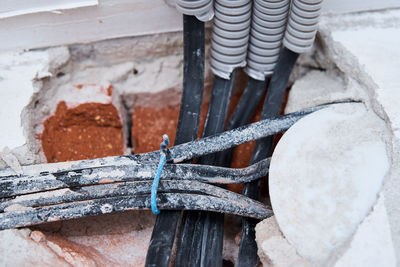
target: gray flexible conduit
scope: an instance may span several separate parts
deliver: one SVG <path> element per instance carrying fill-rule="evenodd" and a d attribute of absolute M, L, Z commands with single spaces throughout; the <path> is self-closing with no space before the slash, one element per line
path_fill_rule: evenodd
<path fill-rule="evenodd" d="M 249 76 L 257 80 L 264 80 L 273 73 L 283 43 L 285 47 L 296 53 L 303 53 L 310 49 L 314 41 L 323 0 L 253 0 L 252 17 L 250 8 L 252 0 L 215 0 L 214 7 L 215 14 L 212 37 L 211 56 L 211 67 L 214 74 L 227 80 L 234 68 L 245 66 L 247 57 L 247 64 L 246 71 Z"/>
<path fill-rule="evenodd" d="M 292 0 L 289 18 L 283 42 L 285 47 L 296 53 L 302 53 L 307 51 L 311 48 L 315 38 L 316 33 L 318 26 L 318 22 L 323 0 Z"/>
<path fill-rule="evenodd" d="M 277 62 L 282 44 L 283 36 L 284 36 L 289 12 L 290 0 L 267 1 L 265 0 L 254 0 L 253 12 L 250 38 L 247 56 L 247 66 L 246 71 L 249 76 L 257 80 L 265 80 L 265 77 L 271 75 Z"/>
<path fill-rule="evenodd" d="M 251 78 L 261 81 L 272 74 L 280 53 L 282 44 L 293 52 L 302 53 L 310 49 L 314 41 L 323 0 L 203 0 L 176 0 L 176 9 L 186 15 L 192 15 L 203 21 L 210 21 L 214 16 L 211 46 L 211 68 L 214 74 L 225 79 L 229 79 L 231 73 L 235 68 L 247 66 L 246 71 Z"/>
<path fill-rule="evenodd" d="M 201 21 L 205 22 L 210 20 L 213 18 L 214 14 L 213 4 L 213 0 L 177 0 L 176 3 L 176 9 L 180 12 L 186 15 L 190 15 L 195 16 Z"/>
<path fill-rule="evenodd" d="M 246 64 L 246 58 L 251 20 L 252 4 L 252 0 L 215 0 L 214 4 L 214 8 L 215 15 L 213 27 L 211 47 L 211 68 L 214 74 L 225 79 L 229 79 L 233 70 L 238 67 L 244 67 Z"/>

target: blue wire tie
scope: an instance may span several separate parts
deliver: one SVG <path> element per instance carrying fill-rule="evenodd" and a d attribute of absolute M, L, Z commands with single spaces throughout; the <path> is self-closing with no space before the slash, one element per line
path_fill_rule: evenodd
<path fill-rule="evenodd" d="M 160 178 L 162 171 L 166 161 L 166 156 L 165 152 L 166 146 L 170 145 L 169 144 L 169 140 L 168 135 L 164 134 L 163 137 L 163 141 L 160 145 L 160 160 L 158 166 L 156 175 L 153 181 L 151 192 L 151 206 L 152 212 L 156 215 L 160 213 L 160 210 L 158 210 L 156 201 L 157 199 L 157 191 Z"/>

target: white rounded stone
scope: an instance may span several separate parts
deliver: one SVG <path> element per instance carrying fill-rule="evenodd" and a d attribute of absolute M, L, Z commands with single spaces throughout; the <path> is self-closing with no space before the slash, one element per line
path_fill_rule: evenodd
<path fill-rule="evenodd" d="M 293 245 L 301 256 L 308 260 L 315 262 L 323 262 L 329 259 L 332 252 L 342 246 L 351 236 L 369 212 L 376 201 L 385 176 L 389 169 L 389 161 L 386 151 L 386 147 L 382 137 L 386 129 L 384 122 L 360 103 L 350 103 L 336 105 L 316 112 L 302 119 L 294 125 L 283 135 L 276 148 L 272 157 L 269 178 L 269 185 L 272 206 L 279 226 L 287 240 Z"/>

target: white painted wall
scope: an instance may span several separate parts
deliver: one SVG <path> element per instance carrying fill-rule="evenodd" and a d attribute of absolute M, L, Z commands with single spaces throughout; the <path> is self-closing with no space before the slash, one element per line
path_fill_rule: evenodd
<path fill-rule="evenodd" d="M 0 18 L 0 50 L 21 49 L 44 47 L 75 43 L 84 43 L 114 38 L 141 35 L 152 34 L 164 32 L 178 31 L 182 29 L 182 20 L 181 16 L 177 11 L 162 0 L 99 0 L 98 5 L 68 9 L 62 9 L 57 11 L 32 13 L 28 14 L 4 18 Z M 31 2 L 35 0 L 21 0 L 27 2 Z M 1 7 L 4 0 L 0 0 Z"/>
<path fill-rule="evenodd" d="M 0 51 L 8 50 L 36 48 L 75 43 L 84 43 L 114 38 L 169 32 L 182 30 L 182 21 L 181 16 L 174 8 L 174 0 L 48 0 L 0 0 Z M 325 0 L 324 13 L 342 14 L 343 13 L 400 7 L 400 0 Z"/>
<path fill-rule="evenodd" d="M 55 1 L 49 0 L 34 0 L 36 1 L 28 0 L 2 0 L 0 7 L 0 18 L 6 18 L 10 17 L 43 12 L 57 12 L 57 10 L 64 9 L 62 10 L 68 9 L 84 7 L 90 6 L 94 6 L 98 5 L 98 0 L 59 0 Z"/>

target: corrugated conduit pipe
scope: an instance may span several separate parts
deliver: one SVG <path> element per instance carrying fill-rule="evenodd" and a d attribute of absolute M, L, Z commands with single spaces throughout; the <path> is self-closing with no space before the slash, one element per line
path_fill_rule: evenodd
<path fill-rule="evenodd" d="M 213 27 L 211 49 L 211 68 L 214 74 L 225 79 L 229 79 L 232 72 L 235 68 L 246 66 L 246 57 L 250 30 L 252 7 L 252 0 L 215 0 L 214 5 L 214 10 L 215 14 Z"/>
<path fill-rule="evenodd" d="M 210 20 L 213 18 L 214 14 L 213 4 L 213 0 L 177 0 L 176 3 L 176 9 L 180 12 L 186 15 L 189 15 L 196 16 L 198 20 L 205 22 Z"/>
<path fill-rule="evenodd" d="M 318 26 L 318 22 L 321 11 L 322 4 L 323 0 L 292 0 L 289 18 L 283 42 L 284 46 L 292 51 L 300 54 L 307 51 L 312 47 L 315 37 Z"/>
<path fill-rule="evenodd" d="M 251 30 L 247 58 L 247 66 L 246 71 L 249 76 L 257 80 L 265 80 L 265 77 L 271 75 L 278 60 L 280 52 L 288 18 L 290 4 L 290 0 L 281 0 L 275 1 L 267 0 L 254 0 Z"/>

